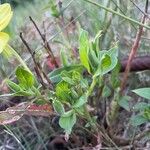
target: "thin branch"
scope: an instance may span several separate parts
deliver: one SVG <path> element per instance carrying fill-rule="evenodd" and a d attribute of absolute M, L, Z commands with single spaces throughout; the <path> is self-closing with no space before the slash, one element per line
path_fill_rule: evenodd
<path fill-rule="evenodd" d="M 94 5 L 107 11 L 114 14 L 119 16 L 125 19 L 130 22 L 135 23 L 137 25 L 139 25 L 148 29 L 150 29 L 150 26 L 148 26 L 141 22 L 139 22 L 133 19 L 118 12 L 113 10 L 114 9 L 108 8 L 98 3 L 94 2 L 91 0 L 83 0 L 90 3 Z"/>
<path fill-rule="evenodd" d="M 144 12 L 133 0 L 130 0 L 137 9 L 139 9 L 139 11 L 143 13 L 149 20 L 150 18 L 149 14 Z"/>
<path fill-rule="evenodd" d="M 85 10 L 83 11 L 76 17 L 72 20 L 63 28 L 61 29 L 63 30 L 61 30 L 56 33 L 50 38 L 46 41 L 49 42 L 51 41 L 61 33 L 69 26 L 75 21 L 82 15 L 87 11 Z M 40 50 L 43 46 L 40 46 L 40 47 L 36 49 L 36 52 Z"/>
<path fill-rule="evenodd" d="M 118 5 L 114 0 L 111 0 L 114 4 L 120 11 L 123 15 L 126 15 L 124 12 Z M 136 27 L 132 22 L 131 25 L 132 25 L 135 30 L 136 28 Z"/>
<path fill-rule="evenodd" d="M 20 34 L 20 37 L 23 43 L 26 47 L 29 53 L 30 53 L 34 63 L 35 67 L 34 68 L 38 78 L 39 78 L 39 80 L 42 85 L 45 90 L 46 88 L 46 86 L 42 77 L 40 68 L 39 67 L 37 63 L 34 55 L 35 55 L 35 52 L 34 54 L 26 41 L 23 36 L 21 32 Z"/>
<path fill-rule="evenodd" d="M 122 82 L 120 88 L 120 94 L 122 95 L 126 85 L 127 81 L 131 66 L 132 61 L 136 54 L 138 49 L 142 34 L 143 34 L 143 26 L 140 26 L 136 36 L 135 41 L 130 52 L 126 68 L 124 74 Z M 146 15 L 144 13 L 144 16 L 142 18 L 142 24 L 144 24 L 146 19 Z M 146 2 L 145 11 L 147 14 L 148 6 L 148 0 Z"/>
<path fill-rule="evenodd" d="M 56 65 L 54 66 L 58 68 L 59 66 L 57 63 L 57 62 L 51 48 L 46 38 L 46 35 L 43 35 L 35 22 L 32 18 L 31 16 L 29 17 L 34 26 L 38 32 L 43 41 L 45 49 L 46 49 L 48 54 L 49 54 L 50 58 L 52 58 L 52 62 Z"/>
<path fill-rule="evenodd" d="M 136 140 L 140 140 L 141 139 L 149 133 L 150 133 L 150 129 L 148 129 L 144 131 L 135 136 L 134 141 Z"/>

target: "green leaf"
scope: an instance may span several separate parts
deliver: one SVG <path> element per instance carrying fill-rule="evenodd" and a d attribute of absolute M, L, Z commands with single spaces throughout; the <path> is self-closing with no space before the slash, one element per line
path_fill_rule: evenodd
<path fill-rule="evenodd" d="M 16 96 L 34 96 L 35 95 L 32 91 L 28 90 L 30 91 L 20 91 L 13 94 Z"/>
<path fill-rule="evenodd" d="M 78 82 L 82 80 L 82 77 L 80 72 L 78 71 L 72 71 L 72 79 L 74 82 Z"/>
<path fill-rule="evenodd" d="M 131 100 L 131 97 L 127 96 L 125 96 L 121 97 L 121 98 L 118 103 L 119 103 L 119 105 L 125 109 L 125 110 L 130 111 L 129 101 Z"/>
<path fill-rule="evenodd" d="M 81 87 L 84 88 L 88 88 L 89 87 L 88 82 L 86 79 L 81 79 L 80 82 Z"/>
<path fill-rule="evenodd" d="M 49 4 L 51 12 L 51 15 L 57 18 L 58 18 L 60 14 L 57 8 L 57 6 L 54 2 L 54 0 L 49 0 Z"/>
<path fill-rule="evenodd" d="M 103 51 L 100 62 L 98 66 L 98 68 L 95 73 L 94 75 L 95 77 L 101 75 L 103 75 L 110 71 L 109 66 L 110 68 L 111 62 L 111 58 L 107 53 L 106 55 L 107 52 L 104 53 Z"/>
<path fill-rule="evenodd" d="M 148 107 L 144 110 L 144 112 L 143 116 L 150 121 L 150 106 Z"/>
<path fill-rule="evenodd" d="M 61 102 L 57 100 L 54 100 L 53 103 L 54 110 L 60 115 L 64 114 L 65 112 L 64 108 Z"/>
<path fill-rule="evenodd" d="M 68 112 L 70 113 L 66 112 L 67 114 L 66 116 L 64 112 L 64 115 L 60 117 L 59 124 L 61 127 L 62 128 L 64 129 L 66 133 L 70 134 L 72 130 L 72 128 L 76 122 L 76 116 L 75 112 L 71 110 L 71 111 Z"/>
<path fill-rule="evenodd" d="M 119 61 L 118 62 L 114 69 L 112 70 L 111 75 L 111 84 L 114 89 L 115 89 L 120 86 L 120 81 L 118 77 L 120 72 L 121 65 Z"/>
<path fill-rule="evenodd" d="M 80 33 L 79 42 L 79 54 L 81 62 L 83 65 L 88 71 L 90 74 L 90 67 L 88 57 L 89 50 L 90 44 L 89 43 L 88 32 L 82 29 L 81 29 Z"/>
<path fill-rule="evenodd" d="M 3 52 L 3 54 L 8 56 L 9 59 L 9 56 L 15 57 L 19 62 L 26 70 L 32 74 L 32 73 L 24 61 L 20 56 L 12 47 L 7 44 L 4 49 Z"/>
<path fill-rule="evenodd" d="M 150 88 L 142 88 L 138 89 L 132 90 L 133 92 L 140 96 L 149 100 L 150 100 Z"/>
<path fill-rule="evenodd" d="M 71 78 L 67 77 L 62 77 L 62 80 L 70 84 L 70 85 L 74 85 L 75 83 Z"/>
<path fill-rule="evenodd" d="M 64 66 L 68 66 L 69 63 L 68 62 L 67 56 L 63 50 L 61 50 L 60 55 L 61 61 L 63 65 Z"/>
<path fill-rule="evenodd" d="M 14 94 L 14 96 L 33 96 L 37 93 L 35 93 L 30 89 L 29 89 L 25 91 L 23 91 L 25 90 L 21 88 L 23 87 L 21 87 L 15 83 L 9 80 L 7 80 L 7 83 L 10 88 L 13 92 L 16 92 L 12 94 Z"/>
<path fill-rule="evenodd" d="M 148 120 L 146 118 L 139 114 L 140 115 L 137 115 L 131 118 L 131 124 L 134 126 L 138 126 L 142 124 L 147 122 Z"/>
<path fill-rule="evenodd" d="M 134 110 L 137 110 L 142 111 L 149 107 L 150 107 L 150 104 L 143 102 L 139 102 L 141 103 L 137 103 L 134 107 Z"/>
<path fill-rule="evenodd" d="M 61 73 L 64 71 L 69 71 L 67 72 L 72 71 L 76 71 L 81 72 L 83 70 L 83 66 L 81 65 L 76 64 L 78 65 L 73 65 L 67 66 L 60 68 L 56 69 L 53 71 L 48 75 L 50 79 L 52 82 L 53 83 L 57 83 L 61 81 Z"/>
<path fill-rule="evenodd" d="M 87 96 L 86 95 L 82 95 L 75 103 L 73 106 L 73 108 L 77 108 L 83 106 L 83 103 L 84 105 L 87 101 Z"/>
<path fill-rule="evenodd" d="M 105 85 L 102 91 L 102 97 L 105 98 L 110 96 L 111 95 L 111 91 L 109 87 L 106 85 Z"/>
<path fill-rule="evenodd" d="M 99 61 L 96 55 L 94 50 L 90 49 L 88 56 L 89 58 L 89 62 L 92 69 L 92 72 L 95 72 L 98 66 L 99 62 Z"/>
<path fill-rule="evenodd" d="M 71 72 L 63 71 L 61 74 L 62 80 L 70 84 L 70 85 L 74 85 L 76 83 L 71 79 L 72 75 L 71 77 Z"/>
<path fill-rule="evenodd" d="M 69 84 L 64 81 L 62 81 L 56 85 L 56 93 L 57 97 L 61 99 L 63 101 L 68 101 L 69 99 L 69 95 L 71 91 L 69 85 Z"/>
<path fill-rule="evenodd" d="M 102 36 L 102 32 L 104 31 L 100 30 L 100 32 L 99 30 L 95 37 L 93 41 L 94 45 L 95 45 L 95 49 L 94 49 L 96 53 L 97 56 L 98 54 L 98 53 L 100 49 L 99 50 L 100 44 L 100 40 L 98 39 Z"/>
<path fill-rule="evenodd" d="M 108 51 L 101 51 L 99 52 L 99 56 L 100 62 L 96 71 L 94 75 L 95 77 L 100 75 L 104 75 L 114 69 L 118 62 L 118 57 L 117 59 L 118 55 L 118 51 L 117 47 L 115 47 L 113 48 Z"/>
<path fill-rule="evenodd" d="M 72 88 L 71 89 L 71 97 L 72 99 L 71 104 L 75 103 L 74 102 L 74 100 L 78 99 L 78 97 L 79 97 L 77 92 Z"/>
<path fill-rule="evenodd" d="M 12 91 L 14 92 L 18 92 L 22 90 L 22 88 L 18 85 L 10 80 L 5 81 L 7 82 L 7 84 Z"/>
<path fill-rule="evenodd" d="M 16 75 L 19 82 L 21 86 L 25 88 L 26 89 L 31 88 L 34 84 L 34 78 L 32 74 L 23 68 L 22 67 L 18 67 L 16 71 Z"/>
<path fill-rule="evenodd" d="M 68 111 L 62 114 L 62 117 L 70 117 L 74 112 L 74 110 L 69 110 L 71 111 Z"/>

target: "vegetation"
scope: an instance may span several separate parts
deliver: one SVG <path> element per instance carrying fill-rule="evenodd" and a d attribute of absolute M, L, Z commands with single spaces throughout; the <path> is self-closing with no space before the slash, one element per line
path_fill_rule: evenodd
<path fill-rule="evenodd" d="M 0 98 L 1 102 L 0 121 L 2 139 L 0 136 L 1 149 L 50 149 L 54 150 L 73 149 L 94 149 L 98 150 L 103 149 L 136 149 L 140 148 L 149 149 L 149 139 L 150 103 L 149 66 L 147 67 L 142 60 L 136 66 L 134 64 L 136 53 L 143 48 L 142 53 L 148 53 L 149 47 L 148 37 L 150 26 L 148 22 L 150 18 L 148 12 L 149 2 L 130 2 L 115 0 L 109 0 L 99 2 L 88 0 L 76 1 L 64 1 L 46 0 L 42 3 L 38 2 L 20 2 L 19 0 L 13 2 L 14 10 L 12 11 L 10 4 L 6 3 L 0 5 L 0 64 L 1 75 L 0 80 L 1 84 L 0 89 Z M 4 30 L 9 24 L 14 12 L 18 12 L 22 10 L 21 5 L 32 6 L 27 9 L 33 8 L 33 16 L 26 11 L 25 15 L 30 15 L 26 25 L 24 21 L 20 27 L 14 28 L 14 20 L 20 22 L 20 15 L 15 13 L 16 17 L 10 25 L 4 32 Z M 35 15 L 35 7 L 38 7 L 45 14 L 43 18 L 40 14 Z M 147 81 L 144 85 L 144 79 L 139 82 L 140 76 L 147 76 Z M 131 72 L 139 69 L 138 73 Z M 36 24 L 37 20 L 43 23 Z M 138 18 L 136 15 L 138 14 L 137 10 L 140 12 Z M 127 6 L 132 8 L 126 10 Z M 125 65 L 122 61 L 126 60 Z M 15 36 L 19 33 L 19 37 Z M 141 8 L 138 3 L 142 5 Z"/>

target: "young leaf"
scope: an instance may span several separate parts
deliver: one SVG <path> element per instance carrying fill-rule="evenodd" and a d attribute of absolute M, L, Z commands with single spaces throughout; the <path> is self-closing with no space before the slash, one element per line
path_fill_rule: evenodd
<path fill-rule="evenodd" d="M 142 88 L 138 89 L 132 90 L 133 92 L 140 96 L 149 100 L 150 100 L 150 88 Z"/>
<path fill-rule="evenodd" d="M 119 105 L 125 109 L 125 110 L 130 111 L 129 101 L 131 100 L 131 97 L 127 96 L 125 96 L 121 97 L 121 98 L 118 103 L 119 103 Z"/>
<path fill-rule="evenodd" d="M 148 107 L 144 110 L 144 112 L 143 116 L 150 121 L 150 106 Z"/>
<path fill-rule="evenodd" d="M 67 66 L 60 68 L 56 69 L 53 71 L 48 75 L 50 79 L 52 82 L 53 83 L 57 83 L 61 81 L 61 74 L 63 71 L 67 71 L 67 72 L 71 71 L 75 70 L 74 71 L 80 72 L 83 70 L 83 66 L 81 65 L 80 65 L 76 64 L 78 65 L 73 65 Z"/>
<path fill-rule="evenodd" d="M 10 89 L 14 92 L 18 92 L 22 91 L 22 88 L 18 85 L 10 80 L 7 80 L 7 83 Z"/>
<path fill-rule="evenodd" d="M 89 62 L 92 69 L 92 72 L 95 72 L 98 66 L 99 62 L 99 61 L 94 50 L 90 49 L 89 52 L 88 56 L 89 58 Z"/>
<path fill-rule="evenodd" d="M 117 47 L 115 47 L 111 49 L 108 51 L 101 51 L 99 52 L 99 56 L 100 62 L 98 67 L 94 75 L 95 76 L 104 75 L 114 69 L 118 62 L 118 57 L 117 59 L 118 55 L 118 51 Z"/>
<path fill-rule="evenodd" d="M 80 107 L 87 102 L 87 96 L 86 95 L 82 95 L 75 103 L 73 106 L 73 108 L 77 108 Z"/>
<path fill-rule="evenodd" d="M 49 0 L 49 4 L 51 12 L 51 15 L 57 18 L 58 18 L 60 14 L 57 8 L 57 5 L 55 5 L 54 0 Z"/>
<path fill-rule="evenodd" d="M 71 72 L 63 71 L 61 74 L 62 80 L 66 82 L 71 85 L 74 85 L 75 83 L 71 78 Z"/>
<path fill-rule="evenodd" d="M 34 94 L 31 90 L 27 90 L 25 91 L 19 91 L 15 93 L 14 92 L 14 96 L 35 96 L 35 92 Z"/>
<path fill-rule="evenodd" d="M 134 110 L 144 111 L 146 108 L 150 107 L 150 104 L 143 102 L 139 102 L 141 103 L 137 103 L 134 107 Z"/>
<path fill-rule="evenodd" d="M 15 57 L 19 62 L 26 70 L 32 74 L 32 73 L 24 61 L 20 56 L 12 47 L 7 44 L 4 48 L 3 50 L 3 54 L 9 56 Z M 8 58 L 9 58 L 9 57 L 8 56 Z"/>
<path fill-rule="evenodd" d="M 80 33 L 79 42 L 79 53 L 81 62 L 83 65 L 88 71 L 90 74 L 90 69 L 88 57 L 89 50 L 90 44 L 89 46 L 88 32 L 82 29 L 81 29 Z"/>
<path fill-rule="evenodd" d="M 72 72 L 72 79 L 74 82 L 78 82 L 82 80 L 82 77 L 80 72 L 75 70 L 73 71 Z"/>
<path fill-rule="evenodd" d="M 63 50 L 61 50 L 60 55 L 62 64 L 64 65 L 62 66 L 68 66 L 69 62 L 68 64 L 67 56 Z"/>
<path fill-rule="evenodd" d="M 134 126 L 138 126 L 142 124 L 147 122 L 148 120 L 146 118 L 139 114 L 140 115 L 137 115 L 131 118 L 131 124 Z"/>
<path fill-rule="evenodd" d="M 103 75 L 107 73 L 111 70 L 110 65 L 111 67 L 111 58 L 108 54 L 104 53 L 106 54 L 103 54 L 101 58 L 100 63 L 97 70 L 96 71 L 94 75 L 95 77 L 101 75 Z"/>
<path fill-rule="evenodd" d="M 111 95 L 111 91 L 109 87 L 106 85 L 105 85 L 102 91 L 102 97 L 105 98 L 110 96 Z"/>
<path fill-rule="evenodd" d="M 63 101 L 67 101 L 69 99 L 69 95 L 70 91 L 69 84 L 64 81 L 61 81 L 61 82 L 57 84 L 56 89 L 56 93 L 57 97 L 61 99 Z"/>
<path fill-rule="evenodd" d="M 18 67 L 16 71 L 16 75 L 19 82 L 21 86 L 25 88 L 26 89 L 31 88 L 34 84 L 34 78 L 32 74 L 23 68 L 22 67 Z"/>
<path fill-rule="evenodd" d="M 57 100 L 54 100 L 53 102 L 53 106 L 56 112 L 60 115 L 64 114 L 65 112 L 64 108 L 61 102 Z"/>
<path fill-rule="evenodd" d="M 148 107 L 144 110 L 144 112 L 143 116 L 150 121 L 150 106 Z"/>
<path fill-rule="evenodd" d="M 66 116 L 64 112 L 64 115 L 60 117 L 59 124 L 61 127 L 62 128 L 64 129 L 66 133 L 70 134 L 72 130 L 72 128 L 76 122 L 76 116 L 75 112 L 71 110 L 71 111 L 68 112 L 70 113 L 66 112 L 67 114 Z"/>

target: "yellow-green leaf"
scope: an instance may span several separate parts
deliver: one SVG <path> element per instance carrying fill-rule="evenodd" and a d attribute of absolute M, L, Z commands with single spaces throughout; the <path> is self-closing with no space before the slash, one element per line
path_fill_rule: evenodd
<path fill-rule="evenodd" d="M 0 6 L 0 31 L 4 29 L 9 23 L 12 17 L 13 13 L 11 10 L 11 8 L 10 4 L 6 3 L 1 5 Z"/>
<path fill-rule="evenodd" d="M 26 70 L 32 74 L 32 73 L 28 67 L 25 62 L 20 56 L 12 47 L 7 44 L 3 50 L 3 53 L 6 57 L 7 55 L 9 59 L 9 55 L 10 57 L 11 55 L 15 57 Z"/>
<path fill-rule="evenodd" d="M 89 42 L 88 32 L 82 29 L 80 30 L 79 45 L 79 51 L 80 59 L 82 64 L 88 71 L 90 74 L 90 68 L 88 55 L 89 51 L 89 45 L 90 47 Z"/>
<path fill-rule="evenodd" d="M 9 39 L 9 35 L 3 32 L 0 32 L 0 54 L 2 52 L 6 45 Z"/>

